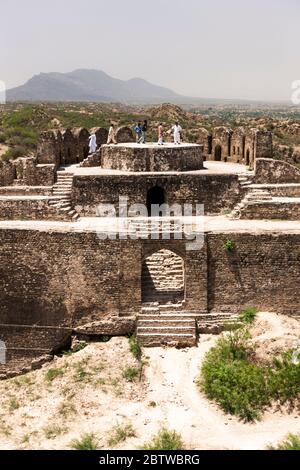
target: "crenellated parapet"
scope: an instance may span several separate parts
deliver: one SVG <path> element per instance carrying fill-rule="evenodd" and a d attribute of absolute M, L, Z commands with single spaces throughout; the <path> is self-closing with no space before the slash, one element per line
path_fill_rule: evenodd
<path fill-rule="evenodd" d="M 41 133 L 37 148 L 37 162 L 41 164 L 54 164 L 57 169 L 60 165 L 77 164 L 82 162 L 89 156 L 89 138 L 93 133 L 96 135 L 97 147 L 99 148 L 107 142 L 108 130 L 100 127 L 96 127 L 89 130 L 83 128 L 79 128 L 56 130 L 50 130 Z M 118 143 L 130 142 L 134 142 L 134 137 L 131 129 L 125 126 L 123 126 L 116 130 L 116 139 Z"/>

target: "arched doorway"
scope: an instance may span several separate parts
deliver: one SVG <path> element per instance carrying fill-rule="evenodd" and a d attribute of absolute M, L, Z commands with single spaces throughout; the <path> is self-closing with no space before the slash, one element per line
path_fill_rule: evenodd
<path fill-rule="evenodd" d="M 162 249 L 145 258 L 142 267 L 142 303 L 148 303 L 157 302 L 161 304 L 170 304 L 179 303 L 184 300 L 184 261 L 178 254 L 166 249 Z"/>
<path fill-rule="evenodd" d="M 251 150 L 247 149 L 246 154 L 246 166 L 250 166 L 250 151 Z"/>
<path fill-rule="evenodd" d="M 147 193 L 147 200 L 146 204 L 147 204 L 148 215 L 151 216 L 156 215 L 156 216 L 160 215 L 160 216 L 164 215 L 160 212 L 158 215 L 158 207 L 156 206 L 160 206 L 166 203 L 165 194 L 165 192 L 163 188 L 159 186 L 155 186 L 151 188 L 150 188 Z"/>
<path fill-rule="evenodd" d="M 215 161 L 221 161 L 222 157 L 222 149 L 220 145 L 217 145 L 215 148 L 214 156 Z"/>

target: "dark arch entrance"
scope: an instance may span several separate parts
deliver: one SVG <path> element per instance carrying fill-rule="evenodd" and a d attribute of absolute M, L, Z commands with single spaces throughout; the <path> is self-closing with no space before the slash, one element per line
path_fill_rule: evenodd
<path fill-rule="evenodd" d="M 149 216 L 153 215 L 157 215 L 159 214 L 153 214 L 153 210 L 152 206 L 155 205 L 159 205 L 160 206 L 166 203 L 165 194 L 165 192 L 163 188 L 158 186 L 153 186 L 155 187 L 150 188 L 147 193 L 147 206 L 148 214 Z M 160 213 L 159 215 L 162 216 L 164 214 Z"/>
<path fill-rule="evenodd" d="M 247 149 L 246 154 L 246 166 L 249 166 L 250 164 L 250 151 L 251 150 Z"/>
<path fill-rule="evenodd" d="M 217 145 L 215 148 L 215 161 L 221 161 L 222 157 L 222 149 L 220 145 Z"/>

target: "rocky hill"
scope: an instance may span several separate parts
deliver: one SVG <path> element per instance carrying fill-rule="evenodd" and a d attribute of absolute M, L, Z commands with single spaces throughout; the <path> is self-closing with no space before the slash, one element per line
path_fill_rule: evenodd
<path fill-rule="evenodd" d="M 157 103 L 169 100 L 181 100 L 184 98 L 169 89 L 152 84 L 140 78 L 135 78 L 125 81 L 114 78 L 102 71 L 94 70 L 79 69 L 69 73 L 42 73 L 33 77 L 22 86 L 8 90 L 7 95 L 7 101 L 44 101 L 105 102 L 146 103 Z"/>

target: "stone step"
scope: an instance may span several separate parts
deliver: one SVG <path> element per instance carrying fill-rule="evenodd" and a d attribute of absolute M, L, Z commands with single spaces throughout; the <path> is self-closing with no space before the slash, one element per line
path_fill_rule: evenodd
<path fill-rule="evenodd" d="M 163 327 L 170 328 L 178 327 L 180 328 L 182 327 L 195 329 L 195 319 L 186 318 L 188 319 L 186 319 L 178 319 L 174 320 L 170 319 L 166 320 L 158 319 L 138 319 L 138 330 L 139 332 L 139 328 L 150 328 L 154 327 L 159 329 Z"/>
<path fill-rule="evenodd" d="M 160 320 L 166 322 L 179 320 L 186 321 L 191 321 L 195 322 L 196 318 L 197 318 L 197 314 L 187 313 L 162 313 L 158 315 L 153 313 L 145 314 L 144 315 L 143 313 L 138 315 L 138 321 L 142 321 L 146 320 L 151 321 Z"/>
<path fill-rule="evenodd" d="M 166 346 L 175 347 L 173 346 L 182 347 L 191 347 L 196 346 L 197 340 L 196 335 L 190 334 L 189 333 L 183 334 L 152 333 L 151 335 L 141 333 L 137 335 L 137 339 L 139 340 L 143 347 L 155 347 Z"/>
<path fill-rule="evenodd" d="M 60 207 L 59 210 L 60 213 L 65 213 L 63 214 L 68 213 L 72 210 L 71 206 L 66 206 L 68 207 Z"/>
<path fill-rule="evenodd" d="M 61 191 L 53 191 L 53 196 L 56 197 L 61 197 L 59 198 L 67 197 L 71 199 L 71 192 Z"/>
<path fill-rule="evenodd" d="M 137 334 L 146 334 L 150 335 L 158 333 L 161 334 L 190 334 L 195 335 L 195 325 L 185 326 L 171 326 L 173 325 L 167 326 L 139 326 L 138 324 L 137 329 Z"/>

